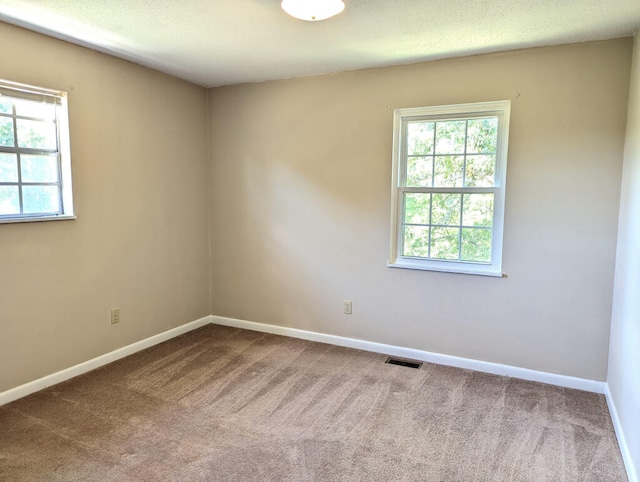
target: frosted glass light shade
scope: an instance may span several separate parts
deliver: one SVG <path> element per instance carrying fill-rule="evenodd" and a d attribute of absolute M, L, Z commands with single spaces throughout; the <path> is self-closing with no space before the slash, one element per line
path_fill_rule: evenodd
<path fill-rule="evenodd" d="M 342 12 L 345 7 L 343 0 L 282 0 L 281 5 L 282 9 L 287 13 L 292 16 L 299 19 L 309 21 L 318 21 L 330 18 Z"/>

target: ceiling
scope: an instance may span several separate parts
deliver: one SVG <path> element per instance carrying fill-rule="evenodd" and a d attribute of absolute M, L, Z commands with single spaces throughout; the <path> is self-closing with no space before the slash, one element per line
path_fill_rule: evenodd
<path fill-rule="evenodd" d="M 278 0 L 3 0 L 0 4 L 0 20 L 113 55 L 207 87 L 304 76 L 538 46 L 605 39 L 633 35 L 640 27 L 640 0 L 346 0 L 345 12 L 324 22 L 305 22 L 291 18 L 282 11 Z"/>

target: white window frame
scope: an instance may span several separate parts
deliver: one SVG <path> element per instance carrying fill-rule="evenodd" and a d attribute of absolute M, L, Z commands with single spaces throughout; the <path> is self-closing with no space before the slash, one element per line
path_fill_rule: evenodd
<path fill-rule="evenodd" d="M 510 100 L 500 101 L 438 106 L 400 109 L 394 110 L 392 187 L 391 192 L 391 231 L 389 267 L 493 276 L 502 276 L 502 258 L 506 178 L 510 111 Z M 405 187 L 407 155 L 406 150 L 406 126 L 408 121 L 425 120 L 431 121 L 446 120 L 461 120 L 487 116 L 498 117 L 498 133 L 496 150 L 495 183 L 493 187 L 475 188 L 427 188 Z M 487 263 L 451 260 L 441 260 L 402 256 L 402 244 L 404 209 L 403 201 L 405 192 L 438 192 L 473 193 L 490 192 L 494 194 L 492 234 L 491 261 Z"/>
<path fill-rule="evenodd" d="M 23 154 L 36 153 L 57 154 L 59 174 L 57 185 L 59 189 L 60 201 L 60 210 L 55 213 L 42 213 L 0 214 L 0 223 L 9 223 L 43 221 L 75 219 L 72 185 L 70 145 L 67 93 L 63 91 L 59 91 L 8 81 L 0 79 L 0 96 L 20 99 L 35 100 L 54 104 L 56 115 L 55 120 L 57 135 L 57 150 L 45 150 L 21 148 L 16 145 L 12 147 L 0 146 L 0 152 L 7 153 Z M 23 185 L 21 181 L 17 183 L 0 183 L 0 185 Z M 15 109 L 11 118 L 14 118 L 14 136 L 17 136 L 15 129 Z"/>

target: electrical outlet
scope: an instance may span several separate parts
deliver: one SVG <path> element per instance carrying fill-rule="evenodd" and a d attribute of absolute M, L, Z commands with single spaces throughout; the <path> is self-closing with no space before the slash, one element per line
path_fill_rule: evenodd
<path fill-rule="evenodd" d="M 115 324 L 120 322 L 120 313 L 119 308 L 113 308 L 115 309 L 111 309 L 111 324 Z"/>
<path fill-rule="evenodd" d="M 344 314 L 352 314 L 352 301 L 348 300 L 345 300 L 344 303 Z"/>

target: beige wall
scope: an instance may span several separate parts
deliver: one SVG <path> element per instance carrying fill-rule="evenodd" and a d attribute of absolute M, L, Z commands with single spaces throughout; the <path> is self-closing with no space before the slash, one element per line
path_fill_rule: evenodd
<path fill-rule="evenodd" d="M 206 90 L 133 64 L 7 25 L 0 24 L 1 63 L 0 78 L 68 91 L 69 101 L 73 179 L 78 220 L 70 221 L 0 225 L 0 392 L 209 314 L 208 169 L 206 131 Z M 109 310 L 118 305 L 121 310 L 121 324 L 110 325 Z"/>
<path fill-rule="evenodd" d="M 619 195 L 632 44 L 630 38 L 610 41 L 521 51 L 301 79 L 217 88 L 209 91 L 210 153 L 212 164 L 212 314 L 363 339 L 597 380 L 606 379 Z M 508 279 L 387 268 L 393 108 L 512 99 L 503 269 Z M 353 316 L 341 314 L 344 299 L 353 300 Z"/>
<path fill-rule="evenodd" d="M 624 435 L 629 453 L 628 472 L 635 474 L 635 480 L 640 480 L 640 301 L 640 105 L 640 37 L 636 35 L 634 47 L 626 140 L 625 147 L 617 254 L 614 298 L 608 373 L 608 383 Z"/>
<path fill-rule="evenodd" d="M 0 23 L 0 44 L 12 47 L 3 50 L 0 78 L 69 91 L 73 172 L 77 221 L 0 225 L 0 392 L 211 313 L 381 342 L 599 380 L 605 379 L 631 46 L 629 39 L 514 52 L 293 80 L 210 89 L 207 120 L 206 90 L 148 69 Z M 389 243 L 389 197 L 392 112 L 393 108 L 512 99 L 511 131 L 506 217 L 503 279 L 386 268 Z M 110 325 L 109 308 L 120 306 L 122 323 Z M 354 315 L 342 315 L 343 299 L 353 299 Z"/>

